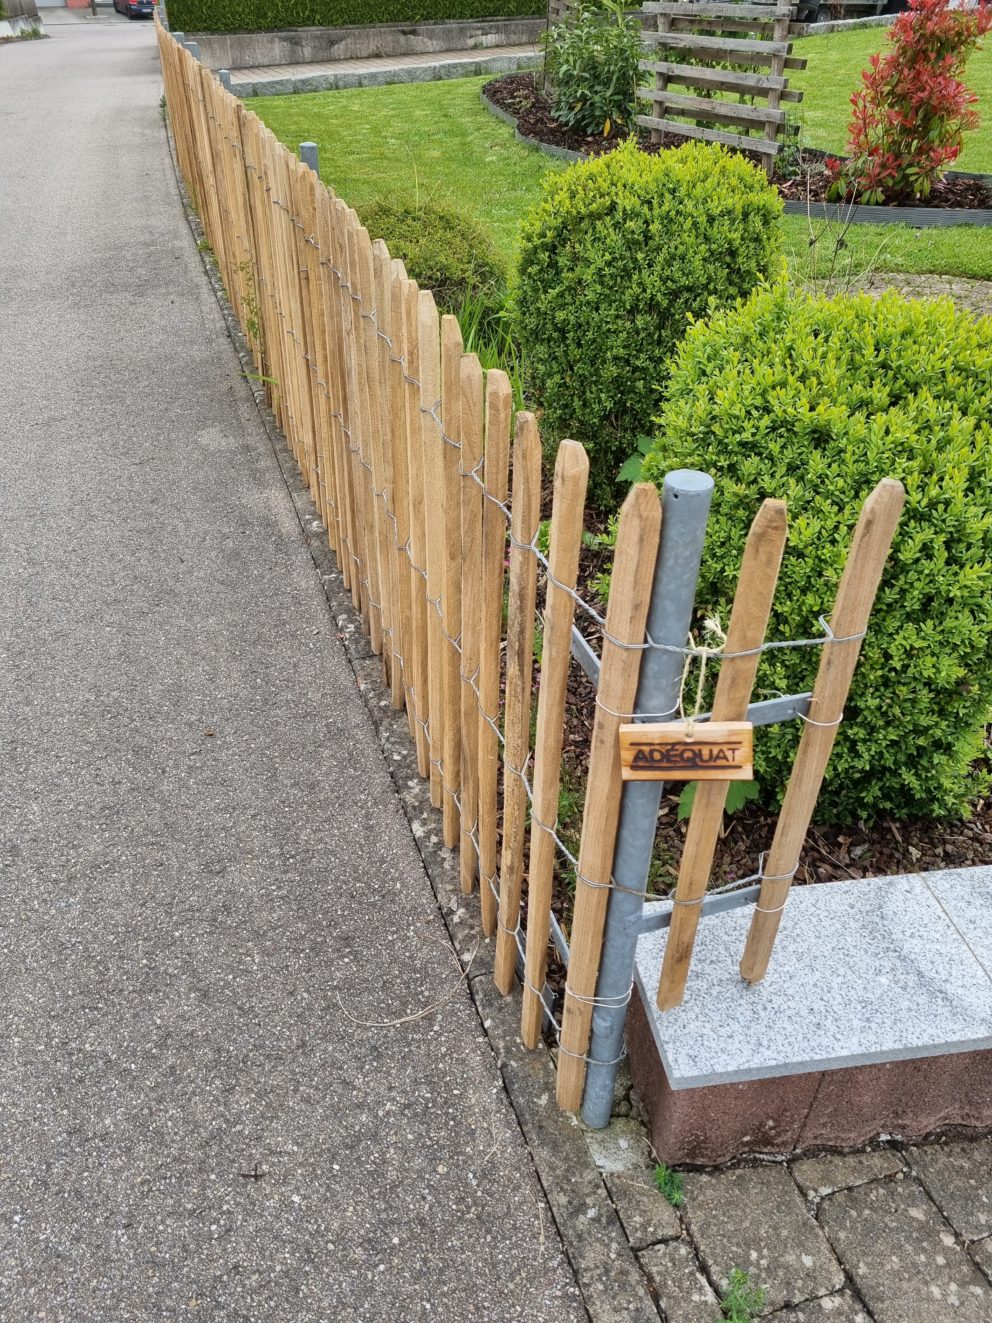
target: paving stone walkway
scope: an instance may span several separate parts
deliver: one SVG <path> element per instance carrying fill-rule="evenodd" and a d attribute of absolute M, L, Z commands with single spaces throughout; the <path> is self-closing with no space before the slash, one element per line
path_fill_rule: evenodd
<path fill-rule="evenodd" d="M 875 272 L 865 277 L 856 284 L 869 293 L 880 294 L 886 290 L 895 290 L 909 298 L 929 298 L 950 297 L 959 308 L 983 316 L 992 316 L 992 282 L 988 281 L 930 274 L 911 274 Z"/>
<path fill-rule="evenodd" d="M 489 47 L 482 49 L 339 60 L 290 65 L 262 66 L 231 71 L 232 89 L 241 97 L 337 90 L 401 83 L 440 81 L 444 79 L 504 73 L 535 67 L 539 58 L 538 48 L 534 45 Z"/>
<path fill-rule="evenodd" d="M 744 1271 L 766 1294 L 760 1316 L 784 1323 L 988 1323 L 992 1318 L 992 1138 L 978 1138 L 914 1145 L 893 1144 L 866 1152 L 743 1165 L 712 1172 L 687 1172 L 684 1176 L 685 1205 L 676 1212 L 654 1187 L 646 1146 L 628 1140 L 636 1165 L 603 1177 L 666 1323 L 719 1323 L 719 1296 L 735 1268 Z"/>

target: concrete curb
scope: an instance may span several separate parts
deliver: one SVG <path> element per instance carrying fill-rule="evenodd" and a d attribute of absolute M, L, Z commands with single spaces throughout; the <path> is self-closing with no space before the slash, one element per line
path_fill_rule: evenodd
<path fill-rule="evenodd" d="M 579 1121 L 558 1111 L 554 1102 L 555 1072 L 550 1052 L 544 1042 L 533 1052 L 524 1049 L 519 1037 L 519 996 L 503 999 L 492 984 L 492 943 L 478 941 L 482 930 L 478 893 L 466 897 L 461 893 L 458 857 L 441 842 L 439 814 L 430 805 L 429 787 L 418 775 L 415 754 L 404 713 L 393 711 L 382 681 L 382 663 L 370 648 L 340 576 L 321 521 L 295 461 L 266 401 L 263 383 L 253 380 L 254 364 L 180 174 L 171 129 L 166 120 L 168 147 L 186 217 L 243 373 L 275 455 L 347 657 L 370 716 L 454 948 L 464 969 L 471 963 L 469 988 L 581 1293 L 591 1323 L 658 1323 L 659 1316 L 645 1277 L 626 1236 L 604 1180 L 590 1154 Z"/>
<path fill-rule="evenodd" d="M 897 14 L 885 14 L 868 16 L 847 20 L 837 20 L 819 24 L 809 23 L 805 37 L 814 37 L 827 35 L 834 33 L 863 28 L 888 27 L 896 20 Z"/>

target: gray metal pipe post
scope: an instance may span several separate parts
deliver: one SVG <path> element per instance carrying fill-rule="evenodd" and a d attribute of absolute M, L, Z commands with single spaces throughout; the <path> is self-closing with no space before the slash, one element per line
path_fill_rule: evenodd
<path fill-rule="evenodd" d="M 226 69 L 221 69 L 217 71 L 217 75 L 222 85 L 228 92 L 232 92 L 232 84 L 230 71 Z"/>
<path fill-rule="evenodd" d="M 186 33 L 181 31 L 176 31 L 171 34 L 180 45 L 184 45 L 186 40 Z"/>
<path fill-rule="evenodd" d="M 623 1039 L 637 942 L 641 929 L 644 898 L 656 834 L 658 812 L 664 786 L 660 780 L 624 784 L 613 869 L 616 886 L 610 892 L 593 1023 L 582 1115 L 587 1125 L 598 1130 L 609 1123 Z M 691 626 L 697 581 L 714 484 L 710 476 L 693 470 L 678 470 L 666 475 L 662 495 L 662 533 L 648 617 L 647 634 L 656 642 L 683 649 Z M 647 715 L 639 720 L 676 719 L 684 662 L 682 653 L 648 648 L 643 656 L 634 710 Z"/>
<path fill-rule="evenodd" d="M 194 41 L 187 41 L 182 44 L 189 51 L 198 62 L 201 62 L 201 55 L 198 43 Z"/>
<path fill-rule="evenodd" d="M 311 141 L 307 141 L 299 144 L 299 155 L 301 162 L 310 168 L 313 172 L 319 176 L 319 168 L 318 147 L 316 143 Z"/>

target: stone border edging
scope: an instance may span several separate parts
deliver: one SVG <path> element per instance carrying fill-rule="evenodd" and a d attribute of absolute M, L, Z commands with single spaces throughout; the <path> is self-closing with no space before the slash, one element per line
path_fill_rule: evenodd
<path fill-rule="evenodd" d="M 467 897 L 462 893 L 457 855 L 442 845 L 438 814 L 430 804 L 429 785 L 420 778 L 405 714 L 391 710 L 388 693 L 382 686 L 382 661 L 373 654 L 340 576 L 321 521 L 299 469 L 265 399 L 265 386 L 255 379 L 255 363 L 229 301 L 211 251 L 201 245 L 206 237 L 179 172 L 171 126 L 165 119 L 165 132 L 180 201 L 244 378 L 273 451 L 342 646 L 353 673 L 460 967 L 472 974 L 465 980 L 552 1215 L 556 1232 L 578 1282 L 581 1297 L 592 1323 L 659 1323 L 659 1315 L 604 1178 L 594 1162 L 582 1130 L 554 1105 L 555 1067 L 545 1042 L 532 1052 L 523 1047 L 519 1037 L 519 994 L 503 999 L 492 982 L 494 943 L 477 940 L 482 931 L 478 891 Z"/>
<path fill-rule="evenodd" d="M 851 219 L 853 224 L 904 224 L 913 228 L 933 228 L 968 225 L 980 228 L 992 226 L 992 209 L 970 209 L 890 207 L 860 205 L 855 209 L 857 214 Z M 537 148 L 547 155 L 573 163 L 594 158 L 587 154 L 545 143 L 521 133 L 513 116 L 490 100 L 480 88 L 480 100 L 488 111 L 514 128 L 516 141 Z M 845 204 L 784 200 L 784 214 L 808 216 L 813 219 L 846 221 Z M 946 172 L 953 177 L 984 180 L 992 187 L 992 175 Z"/>
<path fill-rule="evenodd" d="M 820 24 L 809 23 L 803 38 L 827 35 L 832 33 L 864 28 L 884 27 L 891 26 L 899 14 L 884 14 L 882 15 L 871 15 L 849 20 L 834 20 Z"/>
<path fill-rule="evenodd" d="M 233 83 L 232 92 L 242 101 L 257 97 L 295 95 L 383 86 L 433 82 L 488 75 L 492 77 L 527 71 L 533 68 L 539 57 L 535 55 L 488 55 L 481 51 L 477 58 L 447 61 L 439 57 L 436 62 L 419 65 L 393 65 L 372 70 L 347 70 L 297 75 L 271 79 L 250 79 Z"/>

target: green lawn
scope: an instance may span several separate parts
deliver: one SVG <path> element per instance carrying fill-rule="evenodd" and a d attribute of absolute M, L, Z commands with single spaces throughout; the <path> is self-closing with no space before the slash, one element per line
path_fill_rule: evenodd
<path fill-rule="evenodd" d="M 483 220 L 507 258 L 512 258 L 520 220 L 538 193 L 544 174 L 563 167 L 543 154 L 516 143 L 511 128 L 488 113 L 478 99 L 485 78 L 338 92 L 254 99 L 249 106 L 291 148 L 308 139 L 319 143 L 322 178 L 360 212 L 370 201 L 399 194 L 431 196 L 446 200 Z M 962 227 L 916 231 L 903 226 L 854 225 L 847 231 L 843 261 L 856 271 L 871 265 L 881 270 L 930 273 L 992 279 L 992 241 L 989 230 Z M 795 79 L 807 92 L 801 108 L 806 143 L 833 151 L 843 147 L 851 93 L 870 54 L 885 44 L 884 30 L 864 29 L 796 42 L 796 51 L 809 57 L 810 67 Z M 963 169 L 992 170 L 992 44 L 969 63 L 968 82 L 980 94 L 985 126 L 971 135 L 959 163 Z M 824 273 L 837 225 L 814 227 L 821 237 L 811 251 L 809 222 L 803 217 L 786 217 L 784 227 L 790 268 L 799 279 Z M 814 264 L 810 252 L 822 254 Z"/>
<path fill-rule="evenodd" d="M 478 94 L 487 77 L 314 94 L 257 98 L 247 103 L 284 143 L 295 149 L 302 140 L 318 143 L 322 179 L 359 212 L 371 201 L 405 195 L 438 198 L 475 215 L 485 223 L 508 259 L 512 254 L 521 217 L 538 193 L 543 175 L 557 166 L 547 155 L 516 143 L 512 129 L 483 108 Z"/>

